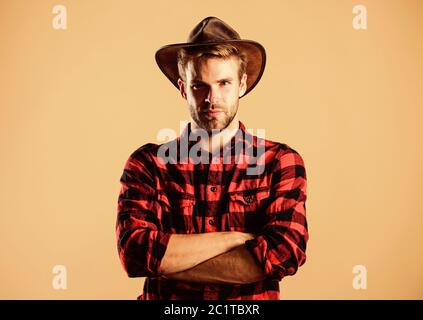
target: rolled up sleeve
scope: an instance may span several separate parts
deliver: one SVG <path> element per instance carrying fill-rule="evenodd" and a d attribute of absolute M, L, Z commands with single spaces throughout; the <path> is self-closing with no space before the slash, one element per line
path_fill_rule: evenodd
<path fill-rule="evenodd" d="M 158 203 L 152 164 L 146 152 L 145 153 L 142 147 L 131 155 L 127 161 L 122 175 L 120 180 L 121 186 L 118 201 L 118 209 L 116 225 L 117 246 L 120 259 L 125 270 L 129 277 L 155 277 L 160 275 L 160 265 L 169 241 L 170 234 L 163 232 L 161 221 L 161 207 Z"/>
<path fill-rule="evenodd" d="M 287 147 L 286 150 L 281 149 L 276 156 L 274 169 L 271 181 L 271 199 L 265 209 L 265 224 L 261 231 L 254 239 L 246 241 L 245 245 L 256 259 L 263 270 L 267 278 L 274 279 L 279 281 L 285 276 L 295 274 L 298 268 L 305 263 L 306 257 L 306 246 L 308 239 L 308 231 L 306 217 L 306 173 L 304 163 L 302 157 L 294 150 Z"/>

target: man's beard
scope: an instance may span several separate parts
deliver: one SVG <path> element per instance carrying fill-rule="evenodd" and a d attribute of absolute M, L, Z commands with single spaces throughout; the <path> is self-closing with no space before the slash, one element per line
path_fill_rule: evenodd
<path fill-rule="evenodd" d="M 205 104 L 198 112 L 195 108 L 190 106 L 190 111 L 192 119 L 194 120 L 199 127 L 205 130 L 211 135 L 213 129 L 218 129 L 222 131 L 227 128 L 234 118 L 237 112 L 238 107 L 237 105 L 233 108 L 223 108 L 216 106 L 212 109 L 209 104 Z M 207 112 L 207 110 L 216 110 L 223 111 L 223 114 L 221 114 L 216 117 L 212 117 L 208 118 L 208 116 L 203 112 Z M 230 113 L 231 109 L 235 112 Z"/>

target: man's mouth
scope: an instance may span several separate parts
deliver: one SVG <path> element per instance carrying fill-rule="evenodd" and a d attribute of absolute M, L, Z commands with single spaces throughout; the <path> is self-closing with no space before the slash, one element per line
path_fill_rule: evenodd
<path fill-rule="evenodd" d="M 214 116 L 218 115 L 223 114 L 223 111 L 222 110 L 212 109 L 214 110 L 209 109 L 211 110 L 206 110 L 205 109 L 204 114 L 212 116 Z"/>

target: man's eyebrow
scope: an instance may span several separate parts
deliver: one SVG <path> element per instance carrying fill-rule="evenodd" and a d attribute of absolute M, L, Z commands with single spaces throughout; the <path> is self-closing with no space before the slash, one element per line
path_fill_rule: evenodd
<path fill-rule="evenodd" d="M 192 79 L 192 81 L 190 82 L 195 83 L 200 83 L 205 84 L 202 80 L 198 79 Z"/>
<path fill-rule="evenodd" d="M 218 82 L 229 81 L 233 81 L 233 78 L 231 77 L 227 77 L 229 78 L 226 78 L 218 80 Z"/>
<path fill-rule="evenodd" d="M 217 82 L 229 81 L 233 81 L 233 78 L 232 77 L 229 77 L 225 78 L 217 80 Z M 190 82 L 195 83 L 206 84 L 206 83 L 199 79 L 194 79 Z"/>

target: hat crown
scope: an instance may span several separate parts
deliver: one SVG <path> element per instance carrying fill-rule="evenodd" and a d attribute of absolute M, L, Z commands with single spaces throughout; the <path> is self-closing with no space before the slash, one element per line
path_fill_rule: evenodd
<path fill-rule="evenodd" d="M 231 27 L 217 17 L 209 16 L 196 25 L 189 34 L 187 43 L 177 43 L 164 46 L 157 50 L 155 55 L 155 59 L 160 69 L 179 91 L 179 80 L 181 76 L 178 63 L 178 53 L 183 49 L 207 47 L 211 45 L 228 44 L 233 46 L 245 55 L 247 63 L 245 71 L 247 75 L 247 88 L 242 97 L 249 93 L 256 85 L 259 81 L 264 71 L 266 62 L 266 53 L 264 47 L 259 43 L 255 41 L 245 39 L 241 39 L 240 35 Z"/>
<path fill-rule="evenodd" d="M 225 40 L 239 40 L 240 36 L 234 29 L 227 24 L 221 20 L 215 17 L 207 17 L 200 22 L 191 32 L 188 38 L 188 43 L 203 43 L 220 41 Z"/>

